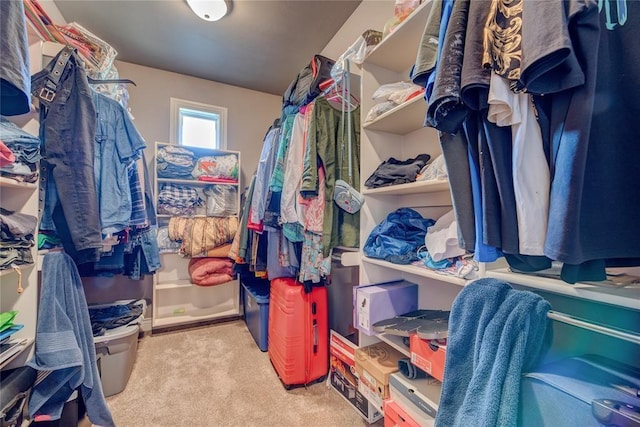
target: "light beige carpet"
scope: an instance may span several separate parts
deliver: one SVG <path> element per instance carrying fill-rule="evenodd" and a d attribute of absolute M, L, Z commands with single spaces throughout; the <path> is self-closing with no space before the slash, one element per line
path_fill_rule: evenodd
<path fill-rule="evenodd" d="M 242 320 L 190 330 L 146 336 L 140 340 L 137 356 L 131 377 L 124 391 L 107 399 L 116 423 L 119 427 L 166 426 L 281 426 L 285 427 L 361 426 L 368 425 L 360 416 L 335 390 L 326 388 L 326 383 L 285 391 L 270 362 L 268 354 L 260 351 Z M 381 420 L 375 426 L 383 426 Z"/>

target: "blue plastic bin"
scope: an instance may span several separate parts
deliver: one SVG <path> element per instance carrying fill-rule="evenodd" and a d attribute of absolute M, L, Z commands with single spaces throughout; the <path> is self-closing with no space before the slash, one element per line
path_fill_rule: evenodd
<path fill-rule="evenodd" d="M 269 306 L 269 293 L 270 291 L 269 282 L 265 280 L 255 281 L 242 281 L 243 291 L 243 300 L 245 316 L 245 322 L 256 343 L 262 352 L 268 351 L 268 328 Z"/>

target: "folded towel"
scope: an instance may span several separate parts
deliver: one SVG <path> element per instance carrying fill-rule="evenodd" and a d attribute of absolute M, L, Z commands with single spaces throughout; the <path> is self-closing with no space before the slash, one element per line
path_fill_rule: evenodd
<path fill-rule="evenodd" d="M 493 279 L 481 279 L 473 282 L 463 289 L 453 303 L 449 323 L 447 353 L 440 404 L 435 423 L 436 427 L 453 426 L 516 426 L 517 419 L 521 373 L 533 368 L 549 345 L 547 313 L 550 307 L 549 303 L 538 295 L 531 292 L 514 290 L 508 283 Z"/>

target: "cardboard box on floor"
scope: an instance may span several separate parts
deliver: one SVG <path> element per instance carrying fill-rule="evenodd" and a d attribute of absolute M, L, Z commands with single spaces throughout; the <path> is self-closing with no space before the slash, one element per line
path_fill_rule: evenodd
<path fill-rule="evenodd" d="M 383 401 L 390 397 L 389 387 L 390 375 L 398 370 L 398 360 L 407 357 L 384 342 L 380 342 L 368 346 L 357 349 L 355 355 L 355 363 L 356 371 L 360 379 L 359 389 L 362 394 L 370 401 L 382 412 L 383 410 Z"/>
<path fill-rule="evenodd" d="M 356 346 L 345 338 L 331 329 L 330 336 L 330 364 L 329 379 L 331 386 L 343 396 L 357 411 L 368 423 L 373 423 L 382 418 L 382 413 L 378 411 L 376 407 L 365 398 L 359 390 L 359 379 L 356 373 L 355 362 L 355 358 Z"/>

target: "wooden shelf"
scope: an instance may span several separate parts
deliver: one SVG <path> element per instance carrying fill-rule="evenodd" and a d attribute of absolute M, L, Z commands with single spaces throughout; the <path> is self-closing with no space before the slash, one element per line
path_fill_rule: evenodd
<path fill-rule="evenodd" d="M 5 361 L 1 363 L 0 364 L 0 369 L 3 369 L 9 365 L 13 361 L 26 351 L 30 350 L 31 347 L 35 340 L 32 338 L 25 338 L 24 340 L 24 344 L 20 344 L 22 347 L 19 351 L 11 356 Z"/>
<path fill-rule="evenodd" d="M 525 274 L 511 272 L 508 268 L 501 268 L 486 271 L 486 277 L 498 279 L 515 284 L 553 293 L 570 296 L 577 298 L 624 307 L 640 311 L 640 285 L 630 285 L 623 287 L 617 287 L 606 285 L 599 285 L 587 283 L 583 283 L 569 284 L 557 279 L 548 278 Z"/>
<path fill-rule="evenodd" d="M 166 327 L 189 323 L 234 317 L 240 315 L 240 312 L 238 308 L 233 308 L 219 312 L 214 309 L 202 308 L 194 308 L 193 306 L 186 308 L 184 314 L 172 315 L 160 315 L 156 318 L 153 319 L 153 328 Z"/>
<path fill-rule="evenodd" d="M 156 217 L 159 218 L 183 217 L 187 218 L 206 217 L 214 218 L 214 216 L 202 215 L 179 215 L 161 214 L 157 214 Z M 238 217 L 238 213 L 234 215 L 229 215 L 225 217 Z"/>
<path fill-rule="evenodd" d="M 14 270 L 17 268 L 18 270 L 22 271 L 33 267 L 36 264 L 23 264 L 25 265 L 20 265 L 15 267 L 11 267 L 6 269 L 0 270 L 0 277 L 12 274 L 16 274 L 18 273 Z"/>
<path fill-rule="evenodd" d="M 381 333 L 376 335 L 380 340 L 386 343 L 406 356 L 411 358 L 410 349 L 403 342 L 403 337 L 395 335 Z"/>
<path fill-rule="evenodd" d="M 161 283 L 157 283 L 156 288 L 158 291 L 176 289 L 189 289 L 198 285 L 194 284 L 188 279 L 183 279 L 177 280 L 171 282 Z M 232 280 L 232 281 L 221 284 L 222 285 L 233 282 L 237 279 Z M 206 286 L 202 288 L 207 288 Z"/>
<path fill-rule="evenodd" d="M 427 0 L 422 4 L 375 47 L 365 59 L 363 65 L 372 64 L 398 72 L 404 72 L 415 63 L 416 55 L 416 51 L 413 47 L 418 46 L 422 37 L 428 16 L 432 5 L 432 1 Z"/>
<path fill-rule="evenodd" d="M 460 286 L 464 286 L 469 282 L 465 279 L 437 273 L 434 271 L 426 268 L 410 265 L 395 264 L 390 262 L 379 259 L 371 258 L 363 256 L 361 262 L 380 266 L 398 271 L 432 279 L 453 284 Z"/>
<path fill-rule="evenodd" d="M 372 121 L 363 125 L 363 129 L 367 130 L 380 131 L 400 135 L 405 135 L 419 129 L 423 129 L 427 109 L 427 105 L 423 96 L 416 96 L 408 101 L 382 114 Z"/>
<path fill-rule="evenodd" d="M 238 186 L 238 183 L 218 182 L 213 182 L 194 180 L 183 179 L 163 178 L 157 178 L 157 183 L 170 183 L 188 185 L 198 185 L 202 186 L 209 185 L 223 185 Z"/>
<path fill-rule="evenodd" d="M 431 193 L 449 191 L 449 182 L 445 180 L 432 181 L 420 181 L 409 183 L 369 189 L 363 189 L 362 194 L 367 196 L 386 195 L 392 196 L 401 195 Z"/>
<path fill-rule="evenodd" d="M 181 289 L 187 289 L 194 286 L 189 279 L 184 279 L 182 280 L 176 280 L 169 282 L 164 283 L 160 282 L 156 284 L 156 290 Z"/>
<path fill-rule="evenodd" d="M 0 188 L 17 188 L 21 189 L 34 190 L 38 188 L 38 183 L 31 183 L 19 182 L 15 180 L 8 178 L 4 177 L 0 177 Z"/>

